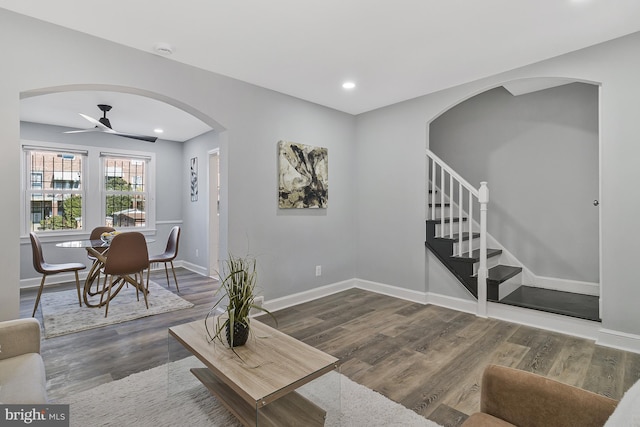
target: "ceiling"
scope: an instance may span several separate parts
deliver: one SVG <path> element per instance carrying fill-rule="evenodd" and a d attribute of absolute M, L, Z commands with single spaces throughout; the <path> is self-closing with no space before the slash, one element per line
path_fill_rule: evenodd
<path fill-rule="evenodd" d="M 96 105 L 100 104 L 112 105 L 112 109 L 106 114 L 113 129 L 120 132 L 154 136 L 167 140 L 183 142 L 211 130 L 208 125 L 186 112 L 170 105 L 153 99 L 132 94 L 106 91 L 73 91 L 53 93 L 21 99 L 21 120 L 31 122 L 62 126 L 77 129 L 87 129 L 95 127 L 78 113 L 81 113 L 98 120 L 103 114 Z M 158 134 L 153 131 L 157 128 L 161 128 L 163 132 Z"/>
<path fill-rule="evenodd" d="M 324 0 L 281 0 L 203 1 L 111 0 L 106 7 L 89 7 L 87 0 L 0 0 L 1 7 L 148 52 L 159 42 L 169 43 L 173 52 L 168 58 L 349 113 L 357 114 L 519 67 L 635 32 L 640 30 L 640 1 L 636 0 Z M 340 87 L 346 79 L 356 83 L 355 89 L 347 90 Z M 100 115 L 96 107 L 92 112 L 83 107 L 85 114 Z M 112 123 L 117 127 L 116 111 L 114 107 Z"/>

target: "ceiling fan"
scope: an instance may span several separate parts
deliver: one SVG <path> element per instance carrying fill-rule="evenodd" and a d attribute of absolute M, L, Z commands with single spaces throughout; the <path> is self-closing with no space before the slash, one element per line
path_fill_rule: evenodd
<path fill-rule="evenodd" d="M 98 108 L 103 112 L 103 116 L 98 120 L 81 113 L 78 114 L 96 126 L 93 128 L 80 130 L 68 131 L 63 133 L 74 133 L 95 132 L 97 131 L 111 134 L 123 137 L 139 140 L 150 142 L 155 142 L 158 138 L 154 136 L 149 136 L 127 133 L 119 132 L 113 129 L 109 120 L 106 116 L 107 112 L 111 110 L 112 106 L 103 104 L 97 104 Z"/>

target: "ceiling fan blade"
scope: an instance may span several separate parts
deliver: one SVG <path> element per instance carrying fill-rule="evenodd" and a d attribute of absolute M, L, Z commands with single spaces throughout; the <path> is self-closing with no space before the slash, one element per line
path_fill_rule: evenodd
<path fill-rule="evenodd" d="M 80 115 L 91 123 L 93 124 L 101 130 L 105 132 L 108 132 L 113 133 L 114 131 L 110 128 L 99 121 L 91 117 L 81 113 L 79 113 Z"/>
<path fill-rule="evenodd" d="M 80 130 L 70 131 L 64 133 L 72 133 L 95 132 L 97 131 L 111 134 L 123 137 L 139 140 L 150 142 L 156 142 L 157 138 L 158 137 L 142 135 L 119 132 L 113 129 L 109 126 L 106 125 L 111 123 L 106 119 L 106 111 L 110 111 L 111 107 L 106 105 L 99 105 L 100 109 L 105 113 L 105 118 L 104 116 L 101 120 L 97 120 L 87 115 L 80 113 L 79 114 L 88 121 L 96 127 L 93 128 Z M 106 121 L 107 124 L 103 123 L 102 120 Z"/>
<path fill-rule="evenodd" d="M 102 131 L 99 129 L 94 127 L 94 128 L 85 129 L 79 130 L 65 131 L 64 133 L 68 134 L 77 133 L 95 132 Z"/>
<path fill-rule="evenodd" d="M 158 137 L 133 134 L 122 133 L 120 132 L 114 131 L 110 133 L 112 133 L 115 135 L 123 137 L 155 143 L 157 139 L 157 138 Z"/>

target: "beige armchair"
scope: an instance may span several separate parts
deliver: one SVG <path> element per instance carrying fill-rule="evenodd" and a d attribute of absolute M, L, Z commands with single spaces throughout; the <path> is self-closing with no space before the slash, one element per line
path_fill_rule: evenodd
<path fill-rule="evenodd" d="M 496 365 L 488 365 L 484 372 L 481 387 L 480 412 L 473 414 L 463 423 L 462 427 L 481 427 L 496 426 L 503 427 L 516 426 L 520 427 L 559 426 L 602 427 L 617 407 L 618 401 L 532 373 Z"/>
<path fill-rule="evenodd" d="M 40 325 L 38 319 L 28 318 L 0 322 L 0 404 L 38 404 L 47 402 L 45 369 L 43 361 L 40 355 Z"/>

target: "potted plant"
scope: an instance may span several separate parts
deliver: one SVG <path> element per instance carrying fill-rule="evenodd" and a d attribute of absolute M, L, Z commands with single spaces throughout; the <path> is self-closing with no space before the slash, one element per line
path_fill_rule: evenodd
<path fill-rule="evenodd" d="M 257 277 L 256 266 L 256 259 L 247 257 L 237 257 L 230 253 L 228 259 L 223 261 L 222 274 L 219 274 L 221 283 L 214 297 L 218 298 L 205 318 L 205 327 L 211 342 L 217 339 L 224 343 L 222 338 L 223 330 L 226 337 L 226 341 L 231 348 L 244 345 L 248 338 L 250 330 L 250 311 L 254 309 L 267 313 L 275 320 L 275 316 L 266 309 L 254 303 Z M 208 324 L 208 318 L 214 315 L 215 310 L 224 300 L 228 300 L 224 315 L 215 317 L 211 331 Z"/>

